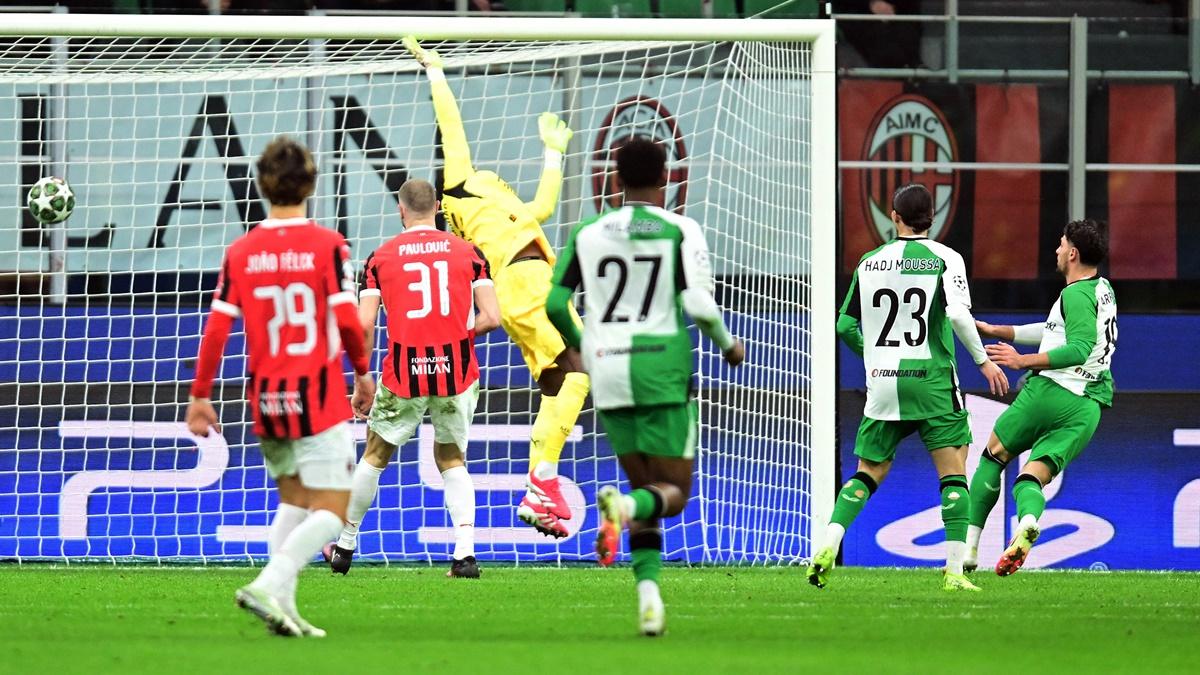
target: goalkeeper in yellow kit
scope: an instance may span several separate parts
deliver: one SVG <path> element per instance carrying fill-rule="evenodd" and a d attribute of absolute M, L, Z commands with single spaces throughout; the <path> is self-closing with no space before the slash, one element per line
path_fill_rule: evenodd
<path fill-rule="evenodd" d="M 501 326 L 520 349 L 542 396 L 532 431 L 527 491 L 517 509 L 519 518 L 547 536 L 564 537 L 569 533 L 561 522 L 572 515 L 559 487 L 557 464 L 567 438 L 580 414 L 590 383 L 576 352 L 569 353 L 558 329 L 550 322 L 544 310 L 556 257 L 540 226 L 555 210 L 562 181 L 562 158 L 573 132 L 554 113 L 543 113 L 538 120 L 546 158 L 534 201 L 524 203 L 508 184 L 491 171 L 478 171 L 473 167 L 460 113 L 436 52 L 423 49 L 414 37 L 405 37 L 402 43 L 425 68 L 432 90 L 433 105 L 441 133 L 444 159 L 443 210 L 451 230 L 480 248 L 492 266 L 501 315 Z"/>

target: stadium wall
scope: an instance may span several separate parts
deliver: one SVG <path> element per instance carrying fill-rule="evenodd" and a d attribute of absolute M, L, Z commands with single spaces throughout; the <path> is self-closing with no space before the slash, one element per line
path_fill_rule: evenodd
<path fill-rule="evenodd" d="M 842 273 L 848 275 L 861 255 L 891 236 L 887 202 L 896 186 L 913 181 L 926 185 L 935 195 L 937 209 L 931 235 L 964 254 L 977 307 L 998 311 L 1045 311 L 1062 286 L 1054 268 L 1054 250 L 1067 218 L 1068 91 L 1066 83 L 984 83 L 962 84 L 845 79 L 839 83 L 839 137 L 841 162 L 901 162 L 910 164 L 842 167 L 843 244 Z M 1087 215 L 1111 223 L 1111 261 L 1104 271 L 1115 282 L 1123 311 L 1200 311 L 1200 174 L 1193 171 L 1091 171 L 1087 172 Z M 1091 164 L 1200 164 L 1200 91 L 1185 83 L 1099 83 L 1089 89 L 1087 100 L 1087 162 Z M 1022 165 L 1016 169 L 971 169 L 974 162 Z M 933 162 L 955 163 L 952 168 L 928 166 Z"/>

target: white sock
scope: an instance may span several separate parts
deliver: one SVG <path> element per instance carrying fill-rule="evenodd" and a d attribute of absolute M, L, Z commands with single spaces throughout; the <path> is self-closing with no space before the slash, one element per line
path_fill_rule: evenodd
<path fill-rule="evenodd" d="M 637 504 L 633 497 L 628 494 L 623 494 L 620 499 L 624 516 L 627 521 L 633 519 L 633 515 L 636 511 Z"/>
<path fill-rule="evenodd" d="M 269 528 L 268 537 L 268 553 L 273 554 L 279 549 L 290 534 L 292 530 L 305 520 L 309 514 L 307 509 L 292 504 L 280 503 L 277 507 Z"/>
<path fill-rule="evenodd" d="M 251 585 L 270 593 L 278 598 L 283 596 L 303 568 L 324 545 L 334 537 L 342 525 L 341 518 L 327 510 L 319 510 L 309 514 L 301 524 L 294 528 L 292 532 L 272 555 L 269 562 Z"/>
<path fill-rule="evenodd" d="M 836 554 L 839 550 L 846 530 L 844 526 L 838 523 L 830 522 L 827 526 L 825 533 L 825 542 L 823 548 L 831 546 Z"/>
<path fill-rule="evenodd" d="M 1021 518 L 1018 525 L 1018 529 L 1022 530 L 1028 527 L 1040 529 L 1039 526 L 1037 517 L 1031 514 L 1027 514 Z"/>
<path fill-rule="evenodd" d="M 457 466 L 442 472 L 446 507 L 450 514 L 455 534 L 455 546 L 453 554 L 454 559 L 459 560 L 474 555 L 474 518 L 476 505 L 475 492 L 471 476 L 465 466 Z"/>
<path fill-rule="evenodd" d="M 968 529 L 966 539 L 966 546 L 968 550 L 975 551 L 978 549 L 979 541 L 981 537 L 982 528 L 974 525 L 968 525 Z"/>
<path fill-rule="evenodd" d="M 309 514 L 308 510 L 291 504 L 280 503 L 271 522 L 268 535 L 268 552 L 274 554 L 283 544 L 292 531 L 306 519 Z M 279 598 L 285 610 L 295 614 L 295 597 L 296 577 L 293 577 L 284 587 Z"/>
<path fill-rule="evenodd" d="M 534 476 L 540 480 L 546 480 L 551 479 L 557 476 L 557 462 L 539 461 L 533 470 Z"/>
<path fill-rule="evenodd" d="M 648 600 L 658 598 L 660 595 L 658 584 L 652 580 L 646 579 L 637 582 L 637 589 L 639 597 L 639 602 L 644 602 Z"/>
<path fill-rule="evenodd" d="M 952 541 L 947 540 L 946 545 L 947 556 L 946 565 L 946 572 L 949 574 L 963 574 L 963 561 L 966 549 L 966 542 Z"/>
<path fill-rule="evenodd" d="M 357 465 L 352 478 L 352 487 L 351 494 L 347 508 L 346 523 L 341 531 L 337 544 L 341 549 L 356 550 L 359 526 L 366 512 L 377 495 L 380 477 L 384 470 L 371 465 L 364 457 Z"/>

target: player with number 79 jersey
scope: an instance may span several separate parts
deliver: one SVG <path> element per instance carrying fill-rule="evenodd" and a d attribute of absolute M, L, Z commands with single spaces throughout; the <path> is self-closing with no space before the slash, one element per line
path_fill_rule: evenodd
<path fill-rule="evenodd" d="M 269 218 L 236 240 L 227 251 L 200 349 L 186 417 L 189 431 L 203 437 L 220 428 L 209 395 L 234 319 L 244 319 L 248 357 L 248 391 L 254 426 L 268 474 L 276 481 L 280 498 L 269 532 L 270 560 L 252 583 L 236 591 L 237 604 L 262 620 L 272 632 L 281 635 L 319 637 L 325 633 L 307 622 L 296 611 L 295 592 L 299 573 L 323 545 L 340 529 L 349 497 L 355 447 L 346 421 L 352 416 L 347 398 L 341 352 L 344 345 L 357 375 L 356 389 L 374 391 L 374 382 L 368 372 L 367 353 L 357 315 L 349 247 L 340 233 L 319 226 L 306 216 L 306 202 L 316 187 L 317 170 L 309 150 L 283 135 L 269 144 L 256 164 L 258 185 L 270 203 Z"/>

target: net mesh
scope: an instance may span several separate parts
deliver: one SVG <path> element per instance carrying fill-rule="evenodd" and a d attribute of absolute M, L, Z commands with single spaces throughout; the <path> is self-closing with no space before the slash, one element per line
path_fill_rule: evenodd
<path fill-rule="evenodd" d="M 428 85 L 419 68 L 394 41 L 114 39 L 0 38 L 0 268 L 7 292 L 0 314 L 0 524 L 0 557 L 219 560 L 262 558 L 274 496 L 246 416 L 242 334 L 232 337 L 216 392 L 224 433 L 206 440 L 192 438 L 180 422 L 210 294 L 225 247 L 266 214 L 253 182 L 253 159 L 277 133 L 298 136 L 313 149 L 321 174 L 310 214 L 346 235 L 359 262 L 400 228 L 395 191 L 410 176 L 438 181 L 441 159 Z M 718 278 L 717 294 L 734 332 L 749 345 L 747 367 L 729 373 L 707 340 L 697 350 L 702 423 L 695 495 L 682 517 L 666 526 L 666 557 L 691 561 L 750 562 L 789 560 L 809 555 L 812 472 L 810 265 L 811 256 L 810 45 L 805 43 L 512 42 L 482 40 L 437 44 L 463 115 L 475 167 L 495 171 L 531 200 L 543 161 L 535 118 L 546 109 L 560 113 L 577 132 L 566 156 L 562 200 L 545 230 L 557 246 L 573 223 L 615 203 L 610 149 L 630 134 L 651 136 L 669 147 L 668 205 L 705 226 Z M 483 391 L 467 459 L 477 490 L 477 553 L 482 559 L 565 561 L 589 558 L 598 517 L 588 508 L 599 485 L 620 480 L 617 465 L 590 409 L 583 414 L 559 465 L 568 499 L 579 505 L 568 538 L 554 543 L 516 521 L 536 392 L 515 347 L 498 331 L 479 344 Z M 362 526 L 359 555 L 387 561 L 445 559 L 453 538 L 433 462 L 431 430 L 423 427 L 382 476 L 380 494 Z M 23 208 L 27 188 L 47 174 L 66 177 L 79 204 L 63 225 L 40 225 Z"/>

